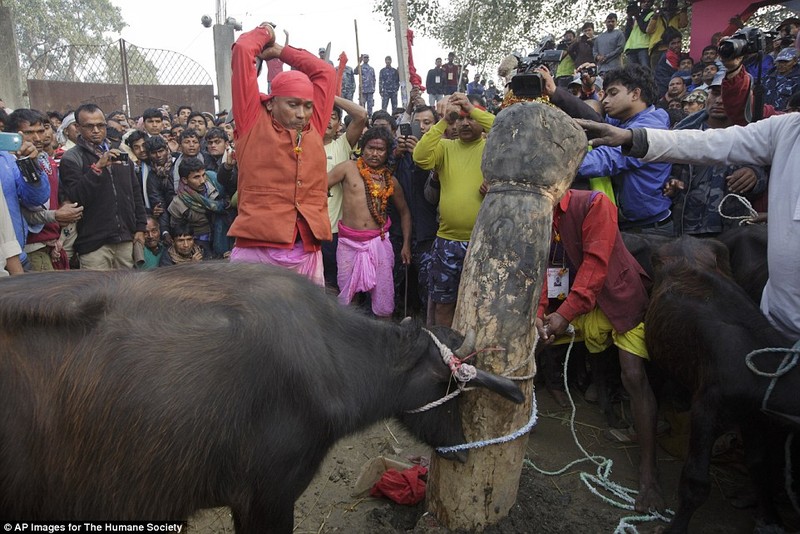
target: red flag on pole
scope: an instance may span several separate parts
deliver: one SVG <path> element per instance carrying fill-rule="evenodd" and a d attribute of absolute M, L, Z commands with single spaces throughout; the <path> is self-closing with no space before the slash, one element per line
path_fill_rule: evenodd
<path fill-rule="evenodd" d="M 337 89 L 336 92 L 336 96 L 342 96 L 342 83 L 344 71 L 348 58 L 344 51 L 339 55 L 338 62 L 337 72 L 336 81 L 337 81 L 336 85 Z"/>
<path fill-rule="evenodd" d="M 412 29 L 407 29 L 408 55 L 409 82 L 412 87 L 417 86 L 424 92 L 425 88 L 422 84 L 422 79 L 417 73 L 416 69 L 413 62 L 413 57 L 412 48 L 414 35 Z"/>

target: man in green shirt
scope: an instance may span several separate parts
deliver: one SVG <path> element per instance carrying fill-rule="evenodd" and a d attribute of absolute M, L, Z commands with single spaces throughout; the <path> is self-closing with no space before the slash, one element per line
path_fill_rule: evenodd
<path fill-rule="evenodd" d="M 638 7 L 635 1 L 629 3 L 626 12 L 627 17 L 625 29 L 626 41 L 625 49 L 626 59 L 626 63 L 637 63 L 649 67 L 650 65 L 649 51 L 650 45 L 650 37 L 646 32 L 649 21 L 653 17 L 652 0 L 640 0 Z"/>
<path fill-rule="evenodd" d="M 424 170 L 434 169 L 438 173 L 440 185 L 439 215 L 440 219 L 438 232 L 431 251 L 432 259 L 429 277 L 430 298 L 435 303 L 434 324 L 450 327 L 453 318 L 464 257 L 483 197 L 487 191 L 481 169 L 481 161 L 485 143 L 484 132 L 488 132 L 494 121 L 494 115 L 473 104 L 463 93 L 455 93 L 439 103 L 440 121 L 429 130 L 418 142 L 413 153 L 414 162 Z M 445 139 L 444 134 L 449 125 L 455 125 L 457 139 Z"/>

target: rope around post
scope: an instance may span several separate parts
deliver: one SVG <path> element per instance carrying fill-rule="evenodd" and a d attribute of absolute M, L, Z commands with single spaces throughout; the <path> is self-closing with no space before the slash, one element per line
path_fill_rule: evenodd
<path fill-rule="evenodd" d="M 525 425 L 514 432 L 500 437 L 490 439 L 474 441 L 459 445 L 454 446 L 437 448 L 436 451 L 442 454 L 480 448 L 498 444 L 506 443 L 517 439 L 530 432 L 538 421 L 538 416 L 535 395 L 531 398 L 531 414 L 528 421 Z M 535 336 L 529 356 L 523 363 L 529 362 L 533 359 L 538 341 L 538 335 Z M 514 380 L 532 379 L 534 375 L 532 374 L 525 377 L 511 377 L 504 375 L 501 376 Z M 519 365 L 509 372 L 514 372 L 523 366 Z"/>
<path fill-rule="evenodd" d="M 524 463 L 541 474 L 548 476 L 557 476 L 564 473 L 577 464 L 588 461 L 592 462 L 598 467 L 595 474 L 583 472 L 579 473 L 580 478 L 589 491 L 608 504 L 621 509 L 633 511 L 635 503 L 635 496 L 639 492 L 628 488 L 610 480 L 613 464 L 612 460 L 600 455 L 592 455 L 583 447 L 578 438 L 575 426 L 576 406 L 569 389 L 567 372 L 571 353 L 575 340 L 575 332 L 572 328 L 570 341 L 563 367 L 563 385 L 571 406 L 570 430 L 575 443 L 584 456 L 555 471 L 547 471 L 536 466 L 531 460 L 525 459 Z M 664 515 L 657 511 L 652 511 L 648 514 L 628 516 L 621 518 L 613 534 L 639 534 L 635 524 L 644 522 L 661 521 L 668 523 L 672 520 L 668 515 L 675 515 L 672 510 L 667 509 Z M 600 489 L 604 490 L 614 496 L 616 500 L 601 493 Z"/>

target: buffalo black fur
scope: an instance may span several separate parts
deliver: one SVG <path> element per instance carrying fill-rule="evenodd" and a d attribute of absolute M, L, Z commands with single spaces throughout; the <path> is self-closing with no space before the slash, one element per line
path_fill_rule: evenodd
<path fill-rule="evenodd" d="M 319 288 L 284 270 L 255 264 L 192 264 L 143 272 L 86 272 L 50 273 L 13 277 L 0 281 L 0 516 L 6 519 L 65 520 L 69 519 L 182 520 L 201 508 L 229 505 L 238 533 L 292 532 L 294 501 L 307 486 L 330 447 L 343 436 L 384 418 L 398 416 L 415 435 L 434 447 L 464 442 L 457 401 L 417 415 L 405 412 L 444 396 L 451 376 L 431 339 L 417 326 L 378 322 L 341 306 Z M 514 382 L 481 372 L 475 382 L 519 403 L 524 399 Z M 450 329 L 437 329 L 438 337 L 453 347 L 462 339 Z"/>
<path fill-rule="evenodd" d="M 673 532 L 686 532 L 693 512 L 707 499 L 710 490 L 709 467 L 713 443 L 718 434 L 732 424 L 739 424 L 742 430 L 748 467 L 758 490 L 763 521 L 775 524 L 779 519 L 772 500 L 772 486 L 767 465 L 771 460 L 782 457 L 781 453 L 771 454 L 768 447 L 782 444 L 780 438 L 786 421 L 760 410 L 770 379 L 756 376 L 746 367 L 745 358 L 753 350 L 768 347 L 788 347 L 792 344 L 771 325 L 756 305 L 733 279 L 727 247 L 717 240 L 684 237 L 661 246 L 653 260 L 655 282 L 645 320 L 647 348 L 652 361 L 675 378 L 692 392 L 690 443 L 688 457 L 683 469 L 679 489 L 679 508 L 669 530 Z M 797 393 L 800 383 L 800 367 L 779 380 L 771 396 L 768 409 L 793 416 L 800 415 Z M 786 354 L 770 354 L 756 360 L 759 369 L 774 371 Z"/>

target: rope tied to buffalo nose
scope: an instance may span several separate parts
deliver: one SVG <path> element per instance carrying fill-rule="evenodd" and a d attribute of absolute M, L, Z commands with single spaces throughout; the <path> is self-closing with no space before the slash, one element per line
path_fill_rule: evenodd
<path fill-rule="evenodd" d="M 452 374 L 457 381 L 462 384 L 470 381 L 477 376 L 477 371 L 475 367 L 469 364 L 464 363 L 464 361 L 455 355 L 452 350 L 439 340 L 433 333 L 426 329 L 423 329 L 431 338 L 439 350 L 444 362 L 450 369 Z"/>

